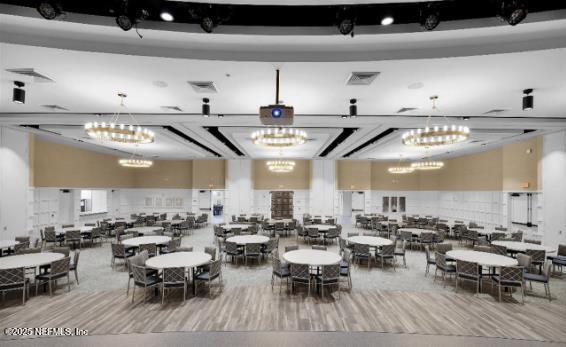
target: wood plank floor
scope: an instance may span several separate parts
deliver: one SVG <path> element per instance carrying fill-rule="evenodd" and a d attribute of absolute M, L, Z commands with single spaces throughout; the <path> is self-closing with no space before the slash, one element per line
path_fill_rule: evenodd
<path fill-rule="evenodd" d="M 138 299 L 134 305 L 123 291 L 98 292 L 89 294 L 81 293 L 67 293 L 60 289 L 52 299 L 47 294 L 34 297 L 24 306 L 0 306 L 0 327 L 65 327 L 87 329 L 90 334 L 109 334 L 186 331 L 364 331 L 462 336 L 496 337 L 529 340 L 566 342 L 566 306 L 553 304 L 532 304 L 502 303 L 465 294 L 453 294 L 389 291 L 342 291 L 340 299 L 329 297 L 279 294 L 268 286 L 232 288 L 220 291 L 215 287 L 213 298 L 208 298 L 205 293 L 189 299 L 183 304 L 179 295 L 173 294 L 163 306 L 156 297 L 144 304 Z"/>

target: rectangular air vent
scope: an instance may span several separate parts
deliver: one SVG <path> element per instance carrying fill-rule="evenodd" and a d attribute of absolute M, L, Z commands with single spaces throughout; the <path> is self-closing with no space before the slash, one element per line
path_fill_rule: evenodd
<path fill-rule="evenodd" d="M 492 115 L 502 113 L 508 111 L 507 109 L 493 109 L 489 111 L 488 111 L 482 114 L 487 115 Z"/>
<path fill-rule="evenodd" d="M 419 109 L 415 107 L 404 107 L 400 109 L 396 112 L 399 113 L 403 113 L 413 111 Z"/>
<path fill-rule="evenodd" d="M 218 91 L 213 81 L 189 81 L 188 82 L 196 93 L 217 93 Z"/>
<path fill-rule="evenodd" d="M 49 82 L 47 83 L 55 82 L 54 80 L 36 71 L 32 68 L 21 68 L 17 69 L 6 69 L 6 71 L 25 76 L 32 77 L 35 83 L 36 82 L 42 83 Z"/>
<path fill-rule="evenodd" d="M 381 72 L 352 72 L 349 76 L 346 82 L 346 85 L 370 85 L 374 80 L 380 73 Z"/>
<path fill-rule="evenodd" d="M 180 107 L 176 106 L 161 106 L 161 110 L 162 109 L 165 111 L 173 111 L 182 112 L 182 109 Z"/>
<path fill-rule="evenodd" d="M 50 105 L 41 105 L 42 107 L 50 109 L 53 111 L 69 111 L 69 109 L 65 108 L 65 107 L 54 104 Z"/>

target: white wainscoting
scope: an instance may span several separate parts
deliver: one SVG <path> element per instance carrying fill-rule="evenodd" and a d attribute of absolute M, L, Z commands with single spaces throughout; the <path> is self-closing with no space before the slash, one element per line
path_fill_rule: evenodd
<path fill-rule="evenodd" d="M 175 214 L 173 213 L 182 213 L 191 212 L 193 208 L 193 189 L 146 189 L 136 188 L 134 189 L 119 189 L 119 196 L 120 202 L 119 215 L 127 215 L 133 213 L 138 213 L 142 212 L 150 214 L 154 212 Z"/>

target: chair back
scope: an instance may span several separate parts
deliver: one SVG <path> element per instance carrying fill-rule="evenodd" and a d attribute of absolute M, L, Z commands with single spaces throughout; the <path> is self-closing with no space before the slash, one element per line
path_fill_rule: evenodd
<path fill-rule="evenodd" d="M 29 241 L 25 241 L 27 242 L 22 242 L 15 244 L 14 249 L 15 253 L 17 253 L 21 252 L 21 251 L 29 248 Z"/>
<path fill-rule="evenodd" d="M 502 282 L 508 282 L 515 283 L 519 284 L 523 282 L 523 278 L 524 270 L 522 267 L 517 266 L 513 266 L 511 267 L 501 267 L 500 270 L 500 278 Z"/>
<path fill-rule="evenodd" d="M 256 255 L 260 254 L 261 250 L 262 244 L 258 243 L 247 243 L 245 246 L 245 254 L 248 255 Z"/>
<path fill-rule="evenodd" d="M 524 241 L 525 243 L 534 244 L 540 245 L 543 243 L 539 240 L 525 239 Z"/>
<path fill-rule="evenodd" d="M 356 236 L 359 236 L 359 233 L 357 232 L 348 232 L 347 235 L 348 239 L 350 237 Z"/>
<path fill-rule="evenodd" d="M 507 254 L 507 249 L 505 246 L 497 245 L 493 245 L 492 243 L 491 248 L 492 252 L 495 254 L 506 256 Z"/>
<path fill-rule="evenodd" d="M 130 265 L 130 269 L 135 283 L 146 283 L 147 279 L 147 274 L 146 267 L 143 265 L 138 265 L 131 262 Z"/>
<path fill-rule="evenodd" d="M 310 269 L 309 265 L 303 264 L 291 264 L 290 269 L 290 273 L 292 278 L 307 280 L 311 279 L 310 278 Z"/>
<path fill-rule="evenodd" d="M 370 252 L 370 246 L 366 244 L 364 244 L 354 243 L 354 254 L 369 254 Z"/>
<path fill-rule="evenodd" d="M 222 265 L 222 261 L 220 259 L 218 260 L 212 261 L 209 265 L 209 278 L 213 278 L 220 274 L 221 272 Z"/>
<path fill-rule="evenodd" d="M 216 247 L 205 247 L 204 252 L 210 255 L 211 255 L 211 260 L 214 261 L 216 260 Z"/>
<path fill-rule="evenodd" d="M 235 235 L 241 235 L 242 229 L 238 227 L 239 228 L 231 228 L 231 232 Z"/>
<path fill-rule="evenodd" d="M 531 257 L 531 261 L 534 263 L 541 263 L 545 261 L 545 258 L 546 254 L 545 250 L 539 250 L 527 249 L 525 253 L 527 255 Z"/>
<path fill-rule="evenodd" d="M 435 260 L 436 266 L 440 269 L 445 270 L 447 267 L 446 259 L 446 255 L 438 252 L 436 252 L 435 255 Z"/>
<path fill-rule="evenodd" d="M 544 264 L 542 268 L 542 274 L 546 279 L 548 281 L 550 279 L 552 266 L 552 262 L 547 260 Z"/>
<path fill-rule="evenodd" d="M 0 269 L 0 290 L 3 287 L 18 287 L 21 285 L 23 286 L 26 280 L 25 275 L 25 268 L 12 268 L 8 269 Z"/>
<path fill-rule="evenodd" d="M 489 246 L 474 246 L 473 250 L 479 252 L 491 253 L 491 247 Z"/>
<path fill-rule="evenodd" d="M 299 246 L 297 245 L 288 245 L 290 246 L 285 246 L 284 251 L 285 249 L 285 253 L 289 252 L 290 251 L 298 250 L 299 248 Z"/>
<path fill-rule="evenodd" d="M 48 230 L 46 227 L 44 232 L 45 240 L 45 241 L 52 242 L 56 242 L 57 240 L 57 238 L 55 230 Z"/>
<path fill-rule="evenodd" d="M 70 228 L 74 227 L 74 224 L 62 224 L 62 228 Z"/>
<path fill-rule="evenodd" d="M 281 274 L 282 270 L 281 261 L 278 256 L 275 256 L 275 254 L 272 258 L 272 271 L 276 273 Z"/>
<path fill-rule="evenodd" d="M 345 249 L 342 255 L 342 260 L 348 264 L 350 263 L 351 257 L 351 250 L 349 249 Z"/>
<path fill-rule="evenodd" d="M 122 244 L 115 243 L 111 243 L 111 248 L 113 256 L 125 256 L 125 246 Z"/>
<path fill-rule="evenodd" d="M 410 231 L 401 231 L 401 240 L 404 241 L 411 241 L 412 239 L 412 232 Z"/>
<path fill-rule="evenodd" d="M 326 246 L 318 245 L 313 245 L 312 248 L 314 250 L 318 250 L 327 251 L 327 247 Z"/>
<path fill-rule="evenodd" d="M 70 257 L 67 256 L 59 260 L 55 261 L 51 263 L 51 270 L 49 274 L 53 276 L 70 272 L 69 271 L 70 265 Z"/>
<path fill-rule="evenodd" d="M 341 237 L 339 239 L 339 247 L 340 251 L 342 251 L 346 249 L 347 248 L 347 244 L 346 240 Z"/>
<path fill-rule="evenodd" d="M 30 254 L 41 253 L 41 248 L 37 247 L 33 248 L 29 248 L 20 250 L 15 253 L 17 254 Z"/>
<path fill-rule="evenodd" d="M 178 245 L 177 239 L 172 239 L 168 242 L 167 249 L 170 252 L 174 252 L 177 248 L 177 243 Z"/>
<path fill-rule="evenodd" d="M 559 244 L 557 254 L 559 256 L 566 256 L 566 244 Z"/>
<path fill-rule="evenodd" d="M 453 249 L 453 244 L 449 243 L 441 243 L 436 245 L 436 251 L 442 254 L 447 254 L 445 253 Z"/>
<path fill-rule="evenodd" d="M 457 273 L 469 276 L 478 277 L 479 275 L 479 267 L 477 263 L 460 260 L 456 260 L 456 265 Z"/>
<path fill-rule="evenodd" d="M 430 243 L 432 243 L 434 238 L 434 233 L 428 232 L 423 232 L 422 234 L 421 232 L 420 238 L 421 242 Z"/>
<path fill-rule="evenodd" d="M 327 280 L 338 279 L 340 275 L 340 264 L 338 263 L 339 264 L 326 265 L 322 267 L 321 275 L 322 275 L 323 280 Z"/>
<path fill-rule="evenodd" d="M 176 252 L 193 252 L 193 247 L 191 246 L 186 246 L 182 247 L 177 247 Z"/>
<path fill-rule="evenodd" d="M 70 248 L 68 247 L 53 247 L 49 250 L 53 253 L 58 253 L 62 254 L 66 257 L 68 257 L 70 254 Z"/>
<path fill-rule="evenodd" d="M 307 228 L 308 237 L 313 238 L 318 238 L 320 235 L 319 230 L 316 228 Z"/>
<path fill-rule="evenodd" d="M 69 230 L 65 231 L 65 239 L 68 240 L 80 240 L 81 238 L 81 234 L 80 230 Z"/>
<path fill-rule="evenodd" d="M 506 236 L 506 234 L 502 232 L 495 232 L 491 234 L 491 240 L 492 242 L 495 241 L 504 239 Z"/>
<path fill-rule="evenodd" d="M 525 254 L 518 253 L 516 256 L 516 259 L 518 263 L 518 265 L 526 269 L 529 269 L 531 266 L 531 257 Z"/>
<path fill-rule="evenodd" d="M 165 285 L 170 284 L 174 284 L 185 283 L 185 268 L 183 267 L 175 267 L 173 268 L 164 268 L 162 274 L 163 278 L 163 282 Z"/>
<path fill-rule="evenodd" d="M 155 255 L 157 252 L 157 245 L 154 243 L 149 243 L 145 244 L 140 244 L 139 247 L 139 251 L 142 251 L 147 250 L 148 254 L 151 255 Z"/>
<path fill-rule="evenodd" d="M 225 243 L 225 247 L 226 253 L 230 254 L 234 254 L 238 252 L 238 246 L 235 242 L 227 241 Z"/>
<path fill-rule="evenodd" d="M 511 234 L 511 239 L 514 241 L 520 242 L 522 241 L 523 233 L 524 232 L 520 231 Z"/>
<path fill-rule="evenodd" d="M 100 238 L 102 236 L 102 232 L 100 227 L 96 227 L 92 229 L 91 233 L 91 237 L 92 239 L 96 238 Z"/>
<path fill-rule="evenodd" d="M 78 265 L 80 254 L 80 250 L 75 250 L 73 258 L 73 263 L 75 266 L 79 266 Z"/>
<path fill-rule="evenodd" d="M 388 245 L 382 246 L 382 249 L 380 254 L 383 256 L 394 256 L 395 249 L 395 245 L 393 244 Z"/>

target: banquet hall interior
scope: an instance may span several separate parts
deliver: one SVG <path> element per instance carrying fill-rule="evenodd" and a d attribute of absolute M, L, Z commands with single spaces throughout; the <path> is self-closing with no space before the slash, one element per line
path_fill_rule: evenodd
<path fill-rule="evenodd" d="M 566 5 L 563 1 L 489 0 L 468 1 L 368 0 L 83 0 L 0 0 L 0 344 L 4 346 L 161 345 L 242 346 L 376 346 L 557 346 L 566 344 Z"/>

